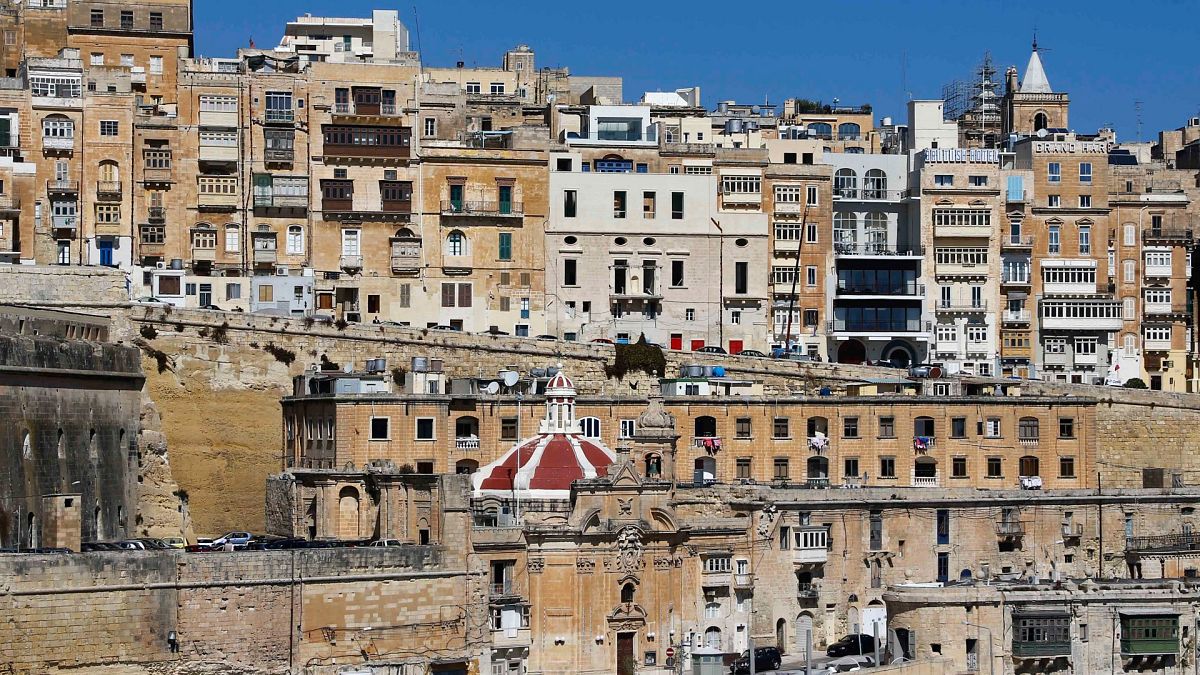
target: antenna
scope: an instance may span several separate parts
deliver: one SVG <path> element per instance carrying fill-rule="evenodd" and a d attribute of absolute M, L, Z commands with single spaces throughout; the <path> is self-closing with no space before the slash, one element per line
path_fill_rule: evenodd
<path fill-rule="evenodd" d="M 1143 120 L 1142 116 L 1143 108 L 1143 102 L 1140 100 L 1136 100 L 1134 104 L 1136 120 L 1137 136 L 1139 144 L 1142 140 L 1142 126 Z"/>
<path fill-rule="evenodd" d="M 416 4 L 413 5 L 414 21 L 414 26 L 417 42 L 417 51 L 422 57 L 424 56 L 421 42 L 419 24 L 419 15 Z"/>

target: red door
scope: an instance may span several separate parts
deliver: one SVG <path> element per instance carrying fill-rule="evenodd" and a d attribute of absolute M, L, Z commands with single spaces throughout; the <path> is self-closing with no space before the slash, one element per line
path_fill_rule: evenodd
<path fill-rule="evenodd" d="M 705 346 L 705 341 L 702 339 L 697 340 L 696 338 L 691 341 L 691 350 L 695 351 Z"/>
<path fill-rule="evenodd" d="M 728 350 L 731 355 L 737 355 L 743 351 L 743 340 L 730 340 L 729 345 L 729 350 Z"/>
<path fill-rule="evenodd" d="M 682 334 L 671 334 L 670 338 L 669 349 L 677 351 L 682 350 L 683 338 Z"/>

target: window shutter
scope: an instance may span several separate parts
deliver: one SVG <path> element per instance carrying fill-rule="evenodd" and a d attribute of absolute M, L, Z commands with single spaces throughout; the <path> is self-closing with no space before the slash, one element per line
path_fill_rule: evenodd
<path fill-rule="evenodd" d="M 451 283 L 446 283 L 442 285 L 442 307 L 455 307 L 455 284 Z"/>
<path fill-rule="evenodd" d="M 505 312 L 510 311 L 510 298 L 506 297 L 502 297 L 499 299 L 500 311 Z"/>
<path fill-rule="evenodd" d="M 468 283 L 463 283 L 458 285 L 458 307 L 472 307 L 472 286 Z"/>

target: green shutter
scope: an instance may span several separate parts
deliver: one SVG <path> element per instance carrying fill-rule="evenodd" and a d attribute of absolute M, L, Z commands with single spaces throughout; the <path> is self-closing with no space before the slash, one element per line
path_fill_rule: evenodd
<path fill-rule="evenodd" d="M 503 232 L 499 234 L 499 259 L 504 260 L 512 260 L 512 233 Z"/>

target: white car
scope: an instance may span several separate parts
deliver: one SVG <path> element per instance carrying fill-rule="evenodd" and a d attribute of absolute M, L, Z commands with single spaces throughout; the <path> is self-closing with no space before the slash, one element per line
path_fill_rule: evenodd
<path fill-rule="evenodd" d="M 393 539 L 382 539 L 371 542 L 368 546 L 371 547 L 399 547 L 404 546 L 404 543 L 399 540 Z"/>

